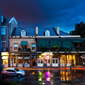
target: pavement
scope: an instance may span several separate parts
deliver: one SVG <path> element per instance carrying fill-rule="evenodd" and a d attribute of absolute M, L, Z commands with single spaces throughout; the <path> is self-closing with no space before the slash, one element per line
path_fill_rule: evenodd
<path fill-rule="evenodd" d="M 39 67 L 41 68 L 35 67 L 14 67 L 21 70 L 85 70 L 85 67 L 83 66 L 74 66 L 76 67 L 72 67 L 72 69 L 69 67 L 56 67 L 52 68 L 54 67 L 51 68 L 47 67 L 43 68 Z M 4 67 L 3 71 L 4 70 L 7 68 L 14 68 L 12 67 Z"/>

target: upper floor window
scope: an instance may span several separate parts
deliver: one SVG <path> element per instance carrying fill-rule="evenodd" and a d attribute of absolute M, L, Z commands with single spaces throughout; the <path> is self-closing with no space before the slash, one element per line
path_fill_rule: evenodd
<path fill-rule="evenodd" d="M 16 43 L 13 44 L 14 51 L 17 51 L 18 49 L 18 44 Z"/>
<path fill-rule="evenodd" d="M 3 22 L 3 16 L 1 14 L 1 22 Z"/>
<path fill-rule="evenodd" d="M 1 28 L 1 35 L 5 35 L 6 33 L 6 28 Z"/>
<path fill-rule="evenodd" d="M 36 51 L 36 44 L 32 44 L 31 46 L 31 50 L 34 51 Z"/>
<path fill-rule="evenodd" d="M 21 31 L 21 36 L 26 36 L 26 31 L 24 30 Z"/>
<path fill-rule="evenodd" d="M 48 30 L 45 31 L 45 36 L 50 36 L 50 31 Z"/>

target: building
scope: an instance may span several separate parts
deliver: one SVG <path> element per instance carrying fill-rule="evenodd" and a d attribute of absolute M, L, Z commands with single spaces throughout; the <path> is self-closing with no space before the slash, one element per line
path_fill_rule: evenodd
<path fill-rule="evenodd" d="M 10 43 L 10 66 L 14 66 L 17 67 L 15 66 L 22 67 L 33 66 L 33 62 L 35 61 L 37 66 L 40 67 L 45 67 L 43 66 L 52 67 L 66 67 L 72 65 L 76 66 L 77 65 L 83 65 L 85 62 L 84 60 L 85 56 L 84 58 L 85 50 L 85 39 L 80 37 L 79 35 L 70 35 L 60 30 L 59 31 L 59 27 L 56 28 L 52 27 L 54 28 L 48 27 L 36 27 L 32 28 L 28 27 L 30 28 L 16 28 L 14 29 L 12 34 L 11 34 L 9 39 Z M 29 51 L 26 49 L 30 49 Z"/>
<path fill-rule="evenodd" d="M 1 69 L 2 71 L 1 66 L 1 16 L 0 19 L 0 83 L 1 81 Z M 0 10 L 0 17 L 1 15 L 1 8 Z"/>
<path fill-rule="evenodd" d="M 10 43 L 10 66 L 14 66 L 17 67 L 15 66 L 20 67 L 24 67 L 22 66 L 26 67 L 28 66 L 28 67 L 32 66 L 33 61 L 36 60 L 36 45 L 35 32 L 35 28 L 15 28 L 13 31 L 13 32 L 9 39 Z M 29 62 L 28 63 L 28 64 L 25 63 Z"/>
<path fill-rule="evenodd" d="M 9 37 L 12 33 L 14 28 L 19 26 L 18 25 L 18 24 L 15 18 L 14 17 L 12 18 L 5 18 L 2 14 L 1 17 L 1 41 L 2 47 L 1 51 L 2 61 L 2 65 L 3 63 L 4 67 L 8 67 L 9 65 L 9 61 L 8 63 L 9 59 L 9 48 L 10 50 L 9 45 L 10 45 L 9 41 Z"/>

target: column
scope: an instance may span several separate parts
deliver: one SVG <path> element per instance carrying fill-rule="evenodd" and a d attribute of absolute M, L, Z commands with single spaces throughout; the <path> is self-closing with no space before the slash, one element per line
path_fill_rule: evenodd
<path fill-rule="evenodd" d="M 17 64 L 18 56 L 16 54 L 16 67 L 18 67 L 18 62 Z"/>
<path fill-rule="evenodd" d="M 60 66 L 60 54 L 59 56 L 59 68 Z"/>
<path fill-rule="evenodd" d="M 24 54 L 23 56 L 23 68 L 24 66 Z"/>
<path fill-rule="evenodd" d="M 66 68 L 67 66 L 67 54 L 66 56 Z"/>

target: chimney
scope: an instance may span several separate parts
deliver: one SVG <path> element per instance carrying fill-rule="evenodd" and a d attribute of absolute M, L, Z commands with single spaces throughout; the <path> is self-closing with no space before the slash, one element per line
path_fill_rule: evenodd
<path fill-rule="evenodd" d="M 37 37 L 38 34 L 38 26 L 35 27 L 36 35 Z"/>
<path fill-rule="evenodd" d="M 59 27 L 57 27 L 57 33 L 59 36 Z"/>

